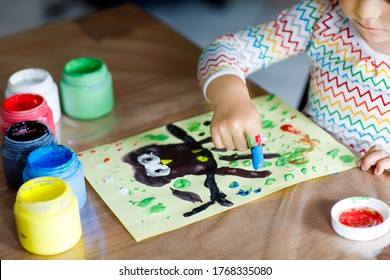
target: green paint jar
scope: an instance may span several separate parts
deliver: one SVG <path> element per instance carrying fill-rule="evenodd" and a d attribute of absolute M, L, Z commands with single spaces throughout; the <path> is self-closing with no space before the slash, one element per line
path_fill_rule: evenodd
<path fill-rule="evenodd" d="M 105 63 L 100 58 L 86 57 L 82 57 L 80 58 L 76 58 L 66 63 L 63 70 L 63 74 L 61 78 L 60 84 L 62 103 L 64 112 L 69 116 L 76 119 L 87 120 L 99 118 L 111 112 L 114 106 L 114 101 L 112 79 L 111 75 Z"/>

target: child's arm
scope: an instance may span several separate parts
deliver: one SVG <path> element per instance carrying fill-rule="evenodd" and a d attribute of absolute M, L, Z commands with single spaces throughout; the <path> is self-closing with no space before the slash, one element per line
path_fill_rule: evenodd
<path fill-rule="evenodd" d="M 214 79 L 209 85 L 206 94 L 214 108 L 214 113 L 211 125 L 211 132 L 213 141 L 216 148 L 226 148 L 230 150 L 236 149 L 240 151 L 248 150 L 245 134 L 254 139 L 256 135 L 261 135 L 261 124 L 260 115 L 257 109 L 252 102 L 246 85 L 242 79 L 235 75 L 224 75 Z"/>
<path fill-rule="evenodd" d="M 374 146 L 370 148 L 367 152 L 357 163 L 357 164 L 363 171 L 367 171 L 373 166 L 375 166 L 374 174 L 377 175 L 381 175 L 385 171 L 386 171 L 390 172 L 390 153 L 382 149 L 379 146 L 375 145 Z"/>
<path fill-rule="evenodd" d="M 276 19 L 233 33 L 229 33 L 219 37 L 206 48 L 200 57 L 198 67 L 198 79 L 203 92 L 212 103 L 215 111 L 211 127 L 211 132 L 214 143 L 217 148 L 223 148 L 243 150 L 247 149 L 245 134 L 251 139 L 261 135 L 261 124 L 259 112 L 250 100 L 245 81 L 248 75 L 286 58 L 306 52 L 309 46 L 317 21 L 332 4 L 326 0 L 319 0 L 315 1 L 302 1 L 291 8 L 281 12 Z"/>

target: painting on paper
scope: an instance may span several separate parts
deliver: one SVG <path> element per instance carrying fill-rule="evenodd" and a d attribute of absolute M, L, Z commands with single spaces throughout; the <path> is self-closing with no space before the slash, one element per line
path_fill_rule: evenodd
<path fill-rule="evenodd" d="M 209 113 L 154 129 L 119 141 L 90 149 L 78 154 L 84 167 L 85 176 L 91 185 L 137 241 L 182 227 L 265 196 L 279 190 L 310 179 L 343 171 L 355 167 L 355 155 L 306 117 L 275 96 L 271 95 L 252 99 L 261 113 L 262 120 L 264 163 L 263 167 L 257 171 L 253 170 L 250 151 L 241 152 L 218 150 L 213 146 L 210 135 L 210 121 L 213 113 Z"/>

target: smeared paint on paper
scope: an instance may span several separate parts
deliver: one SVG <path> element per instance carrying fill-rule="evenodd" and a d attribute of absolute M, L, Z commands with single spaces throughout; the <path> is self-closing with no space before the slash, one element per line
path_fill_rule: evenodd
<path fill-rule="evenodd" d="M 214 149 L 209 132 L 212 112 L 162 127 L 112 143 L 93 148 L 79 153 L 87 180 L 137 241 L 179 228 L 241 205 L 306 180 L 343 171 L 355 167 L 355 156 L 346 148 L 300 113 L 275 96 L 271 95 L 257 98 L 253 100 L 261 113 L 262 120 L 264 163 L 263 167 L 255 172 L 252 167 L 250 151 L 240 152 Z"/>

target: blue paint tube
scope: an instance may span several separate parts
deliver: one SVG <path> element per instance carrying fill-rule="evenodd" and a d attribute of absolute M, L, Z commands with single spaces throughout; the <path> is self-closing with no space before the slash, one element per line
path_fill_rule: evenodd
<path fill-rule="evenodd" d="M 1 151 L 6 181 L 8 186 L 17 190 L 23 183 L 23 179 L 22 174 L 28 155 L 35 149 L 45 145 L 56 144 L 57 140 L 49 128 L 45 124 L 34 121 L 25 121 L 16 123 L 7 128 L 3 138 L 3 142 L 1 147 Z"/>
<path fill-rule="evenodd" d="M 64 180 L 71 188 L 73 192 L 77 197 L 79 209 L 80 209 L 85 205 L 87 198 L 83 167 L 76 153 L 68 147 L 61 145 L 50 145 L 41 147 L 31 152 L 27 158 L 25 167 L 23 171 L 23 178 L 25 182 L 36 177 L 55 177 Z"/>

